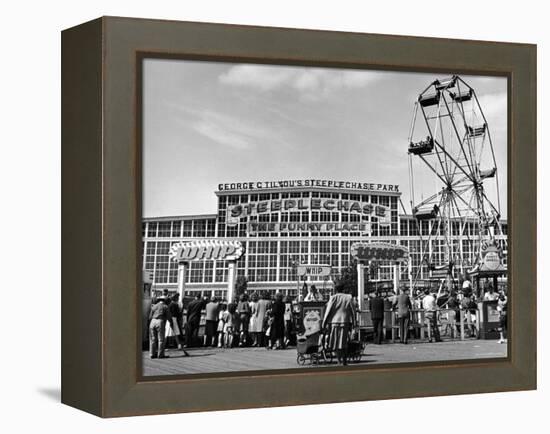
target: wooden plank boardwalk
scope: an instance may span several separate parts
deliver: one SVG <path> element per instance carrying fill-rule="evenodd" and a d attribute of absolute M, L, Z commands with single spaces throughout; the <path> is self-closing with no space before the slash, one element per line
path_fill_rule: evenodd
<path fill-rule="evenodd" d="M 150 359 L 148 352 L 143 352 L 143 375 L 148 376 L 156 376 L 251 371 L 269 369 L 288 369 L 303 368 L 296 363 L 296 348 L 290 348 L 283 350 L 268 350 L 264 348 L 235 348 L 229 349 L 207 348 L 193 348 L 188 350 L 190 356 L 185 358 L 180 351 L 174 349 L 165 351 L 170 357 L 166 359 Z M 359 364 L 367 366 L 384 363 L 417 362 L 474 359 L 507 357 L 507 346 L 491 340 L 467 340 L 465 341 L 450 341 L 439 343 L 410 343 L 406 345 L 399 344 L 367 345 L 362 360 Z M 336 362 L 332 364 L 311 365 L 307 361 L 304 367 L 337 366 Z"/>

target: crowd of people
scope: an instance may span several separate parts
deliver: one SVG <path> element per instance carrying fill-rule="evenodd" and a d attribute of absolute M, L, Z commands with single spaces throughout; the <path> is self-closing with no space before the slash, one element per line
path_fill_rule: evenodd
<path fill-rule="evenodd" d="M 295 321 L 300 311 L 300 304 L 279 292 L 275 294 L 241 294 L 235 302 L 227 303 L 222 299 L 196 296 L 184 309 L 177 293 L 170 295 L 166 289 L 162 296 L 154 299 L 149 315 L 150 358 L 166 358 L 165 347 L 170 346 L 180 349 L 187 356 L 186 348 L 197 346 L 207 346 L 223 348 L 244 347 L 264 347 L 268 349 L 283 349 L 296 341 L 296 334 L 300 332 Z M 476 321 L 477 303 L 482 300 L 498 301 L 497 307 L 500 317 L 500 343 L 504 342 L 507 317 L 507 299 L 504 291 L 495 292 L 491 285 L 480 298 L 466 286 L 459 290 L 433 292 L 429 290 L 418 292 L 411 297 L 406 289 L 399 290 L 399 294 L 382 297 L 378 292 L 373 293 L 368 304 L 372 322 L 374 344 L 382 344 L 385 333 L 384 319 L 387 312 L 395 312 L 398 325 L 400 343 L 407 344 L 411 320 L 421 323 L 421 318 L 414 317 L 422 312 L 428 331 L 429 341 L 441 342 L 439 316 L 440 311 L 447 313 L 446 323 L 450 328 L 451 337 L 456 337 L 459 332 L 459 312 L 464 311 L 466 325 L 471 336 L 477 336 Z M 328 300 L 312 285 L 303 301 L 327 301 L 321 328 L 328 331 L 328 345 L 335 353 L 340 354 L 339 359 L 346 363 L 345 351 L 351 332 L 357 325 L 357 300 L 337 285 L 335 292 Z M 204 326 L 203 336 L 199 337 L 201 322 Z"/>
<path fill-rule="evenodd" d="M 228 348 L 249 346 L 254 347 L 263 346 L 269 349 L 283 349 L 295 338 L 294 327 L 294 318 L 297 304 L 278 292 L 273 297 L 268 294 L 260 296 L 254 292 L 250 297 L 244 293 L 234 302 L 228 303 L 216 297 L 212 298 L 196 296 L 186 307 L 185 312 L 177 294 L 170 296 L 166 290 L 164 295 L 153 301 L 149 317 L 150 343 L 150 358 L 165 358 L 164 348 L 174 345 L 186 354 L 185 348 L 202 345 L 207 346 Z M 199 332 L 204 311 L 204 332 L 201 340 Z"/>
<path fill-rule="evenodd" d="M 399 342 L 407 344 L 408 340 L 411 320 L 418 324 L 426 323 L 429 342 L 440 342 L 441 313 L 445 313 L 445 324 L 452 339 L 460 335 L 460 316 L 462 310 L 466 330 L 470 337 L 478 337 L 478 303 L 482 301 L 497 301 L 497 310 L 499 314 L 499 343 L 506 343 L 505 337 L 507 326 L 507 297 L 504 289 L 496 292 L 492 285 L 488 285 L 487 289 L 477 296 L 467 281 L 460 290 L 447 290 L 443 288 L 439 291 L 429 290 L 417 290 L 412 298 L 408 295 L 408 290 L 402 288 L 397 295 L 390 295 L 383 297 L 376 291 L 369 300 L 369 310 L 371 314 L 374 336 L 374 343 L 381 344 L 385 333 L 383 324 L 386 312 L 395 311 L 397 319 Z"/>

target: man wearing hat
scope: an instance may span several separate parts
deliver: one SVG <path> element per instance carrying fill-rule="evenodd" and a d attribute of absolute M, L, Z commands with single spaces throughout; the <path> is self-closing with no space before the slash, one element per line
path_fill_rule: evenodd
<path fill-rule="evenodd" d="M 380 295 L 380 294 L 377 290 L 374 295 L 370 300 L 370 306 L 371 317 L 373 325 L 374 337 L 374 343 L 378 345 L 382 344 L 383 332 L 384 310 L 384 299 Z"/>
<path fill-rule="evenodd" d="M 399 334 L 400 342 L 407 345 L 408 337 L 408 330 L 410 319 L 410 309 L 412 308 L 410 299 L 404 287 L 399 290 L 399 295 L 396 296 L 393 302 L 393 307 L 397 309 L 397 315 L 399 322 Z"/>

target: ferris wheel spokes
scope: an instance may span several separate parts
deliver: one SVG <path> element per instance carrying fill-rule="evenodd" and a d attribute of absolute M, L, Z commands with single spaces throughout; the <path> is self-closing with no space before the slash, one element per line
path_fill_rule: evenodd
<path fill-rule="evenodd" d="M 435 262 L 448 267 L 450 276 L 452 273 L 452 266 L 458 259 L 457 252 L 466 247 L 472 258 L 479 261 L 481 240 L 486 237 L 494 238 L 494 230 L 500 230 L 500 195 L 498 185 L 498 170 L 488 122 L 482 110 L 475 90 L 460 77 L 454 74 L 451 78 L 433 81 L 419 95 L 414 104 L 410 133 L 408 138 L 409 168 L 411 183 L 411 204 L 413 215 L 418 224 L 432 225 L 428 237 L 428 249 L 423 249 L 423 260 L 433 266 Z M 427 176 L 432 177 L 442 184 L 437 192 L 415 204 L 414 179 L 425 181 Z M 426 168 L 427 173 L 415 175 L 413 165 L 414 156 L 422 160 L 421 169 Z M 496 189 L 496 205 L 487 194 L 485 187 L 492 183 Z M 477 242 L 470 239 L 472 221 L 477 232 Z M 438 243 L 445 243 L 445 253 L 438 249 Z M 438 234 L 433 248 L 431 243 L 434 232 Z M 467 240 L 463 247 L 465 233 Z M 414 140 L 419 135 L 421 140 Z"/>

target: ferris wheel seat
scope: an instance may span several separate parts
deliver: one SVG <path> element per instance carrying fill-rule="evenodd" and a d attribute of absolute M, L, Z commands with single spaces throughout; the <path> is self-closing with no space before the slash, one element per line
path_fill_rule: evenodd
<path fill-rule="evenodd" d="M 467 127 L 468 131 L 468 135 L 471 137 L 477 137 L 481 136 L 485 134 L 487 128 L 487 124 L 485 123 L 481 126 L 473 127 L 469 126 Z"/>
<path fill-rule="evenodd" d="M 465 102 L 471 100 L 471 99 L 473 95 L 472 89 L 467 90 L 469 91 L 465 91 L 457 93 L 450 93 L 451 98 L 456 102 L 458 103 Z"/>
<path fill-rule="evenodd" d="M 455 76 L 441 80 L 436 80 L 434 83 L 436 89 L 439 90 L 445 89 L 452 88 L 455 86 L 456 79 L 456 76 Z"/>
<path fill-rule="evenodd" d="M 497 169 L 496 168 L 492 168 L 492 169 L 485 170 L 481 170 L 480 173 L 481 180 L 482 179 L 491 178 L 495 177 Z"/>
<path fill-rule="evenodd" d="M 433 138 L 432 138 L 428 136 L 425 141 L 420 141 L 416 143 L 410 142 L 409 144 L 409 148 L 408 152 L 415 155 L 420 155 L 432 152 L 434 147 L 434 143 Z"/>
<path fill-rule="evenodd" d="M 439 91 L 437 92 L 432 94 L 422 95 L 419 96 L 418 101 L 422 107 L 426 107 L 439 104 L 440 97 L 440 93 Z"/>
<path fill-rule="evenodd" d="M 413 215 L 416 219 L 420 221 L 423 220 L 431 220 L 436 218 L 439 212 L 439 208 L 437 205 L 433 205 L 433 207 L 429 208 L 421 209 L 415 208 L 413 211 Z"/>

